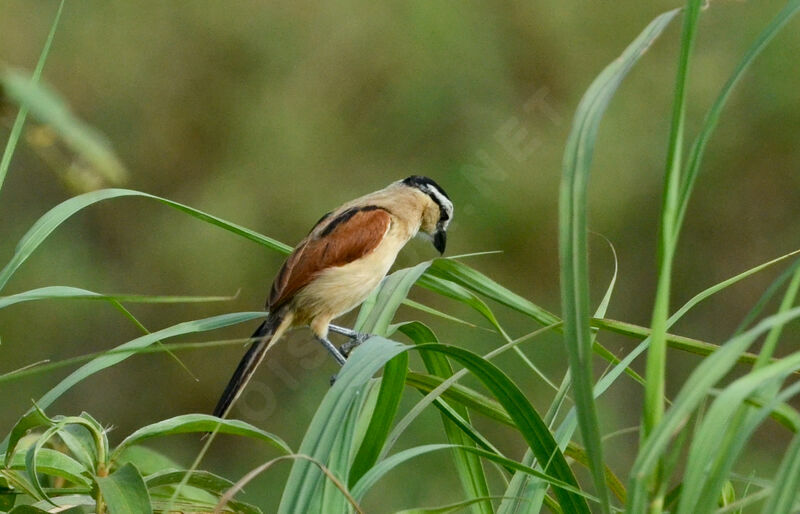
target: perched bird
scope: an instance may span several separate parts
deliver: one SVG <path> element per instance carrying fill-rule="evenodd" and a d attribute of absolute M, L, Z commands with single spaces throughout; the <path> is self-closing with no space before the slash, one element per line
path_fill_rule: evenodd
<path fill-rule="evenodd" d="M 269 315 L 252 336 L 254 341 L 236 369 L 214 411 L 214 416 L 225 417 L 271 346 L 290 328 L 308 325 L 314 336 L 342 366 L 349 351 L 363 340 L 364 336 L 351 330 L 331 325 L 331 321 L 362 303 L 386 275 L 402 247 L 420 231 L 432 237 L 433 246 L 441 253 L 445 251 L 447 227 L 453 216 L 453 205 L 445 191 L 434 180 L 421 176 L 410 176 L 385 188 L 353 200 L 324 215 L 288 257 L 275 278 L 266 305 Z M 352 341 L 342 346 L 341 351 L 328 340 L 329 329 L 349 337 Z"/>

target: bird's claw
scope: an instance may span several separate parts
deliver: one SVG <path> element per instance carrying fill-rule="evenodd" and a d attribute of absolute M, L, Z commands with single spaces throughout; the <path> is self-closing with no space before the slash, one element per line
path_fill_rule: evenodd
<path fill-rule="evenodd" d="M 372 336 L 371 334 L 363 333 L 356 333 L 349 341 L 341 345 L 339 348 L 340 353 L 346 358 L 350 356 L 349 355 L 354 349 Z"/>

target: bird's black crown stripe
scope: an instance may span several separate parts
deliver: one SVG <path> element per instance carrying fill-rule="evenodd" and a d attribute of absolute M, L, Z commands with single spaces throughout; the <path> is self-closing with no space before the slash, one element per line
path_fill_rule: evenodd
<path fill-rule="evenodd" d="M 401 182 L 410 187 L 415 187 L 427 193 L 425 185 L 426 186 L 435 188 L 439 192 L 446 198 L 450 201 L 450 198 L 441 186 L 440 186 L 433 180 L 427 177 L 423 176 L 414 175 L 408 177 Z"/>
<path fill-rule="evenodd" d="M 320 237 L 326 236 L 333 232 L 337 226 L 351 219 L 356 213 L 363 211 L 365 212 L 377 210 L 387 210 L 381 207 L 372 205 L 361 207 L 353 207 L 344 211 L 328 223 L 320 235 Z M 328 217 L 327 216 L 323 218 L 323 220 Z"/>

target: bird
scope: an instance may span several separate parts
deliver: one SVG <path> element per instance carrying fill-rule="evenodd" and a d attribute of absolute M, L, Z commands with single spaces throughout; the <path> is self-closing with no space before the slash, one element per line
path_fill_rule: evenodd
<path fill-rule="evenodd" d="M 386 187 L 348 202 L 322 216 L 289 255 L 275 277 L 266 303 L 267 317 L 251 336 L 252 343 L 236 368 L 214 410 L 214 415 L 223 418 L 228 414 L 269 349 L 288 329 L 307 325 L 316 339 L 326 348 L 339 364 L 343 366 L 350 351 L 368 337 L 353 330 L 330 324 L 333 320 L 360 305 L 380 283 L 390 269 L 400 251 L 411 238 L 419 234 L 428 236 L 440 254 L 445 252 L 448 226 L 453 217 L 453 203 L 442 187 L 428 177 L 413 175 L 392 183 Z M 351 340 L 337 349 L 328 339 L 329 330 L 346 336 Z"/>

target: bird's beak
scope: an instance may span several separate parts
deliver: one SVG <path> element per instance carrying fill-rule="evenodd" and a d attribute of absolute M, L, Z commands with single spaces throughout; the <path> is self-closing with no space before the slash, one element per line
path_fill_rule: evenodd
<path fill-rule="evenodd" d="M 446 245 L 446 233 L 444 229 L 440 229 L 435 232 L 433 242 L 434 247 L 442 254 L 444 253 Z"/>

